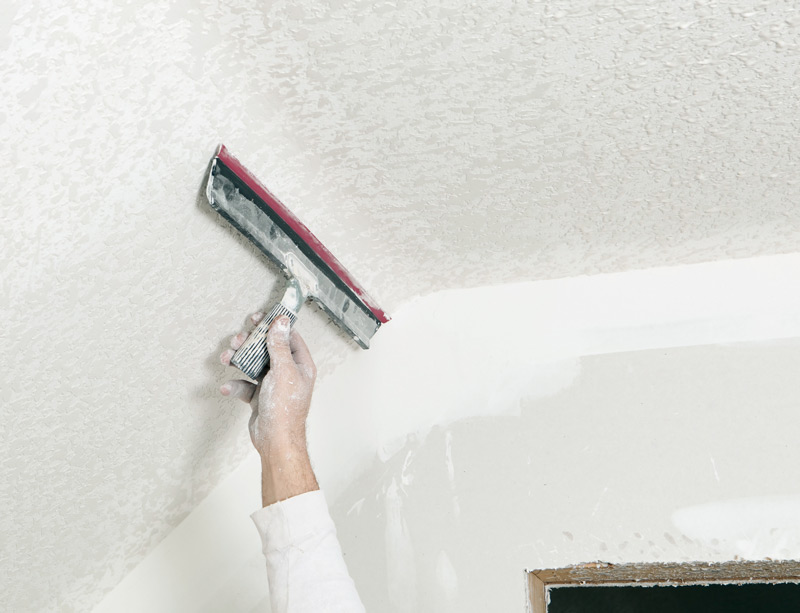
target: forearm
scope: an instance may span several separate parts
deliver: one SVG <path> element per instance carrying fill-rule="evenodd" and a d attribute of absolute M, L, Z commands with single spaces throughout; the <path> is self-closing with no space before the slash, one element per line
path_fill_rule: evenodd
<path fill-rule="evenodd" d="M 262 503 L 264 507 L 307 492 L 315 491 L 319 489 L 310 461 L 305 440 L 295 440 L 271 444 L 262 454 Z"/>

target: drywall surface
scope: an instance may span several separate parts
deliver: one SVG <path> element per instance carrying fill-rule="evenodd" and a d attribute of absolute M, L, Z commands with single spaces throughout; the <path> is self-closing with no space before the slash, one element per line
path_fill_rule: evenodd
<path fill-rule="evenodd" d="M 279 291 L 262 257 L 209 211 L 198 192 L 213 148 L 222 140 L 299 215 L 388 311 L 432 291 L 796 251 L 800 222 L 798 160 L 798 11 L 792 2 L 562 2 L 387 2 L 363 0 L 258 3 L 208 0 L 5 0 L 0 7 L 0 137 L 3 143 L 4 193 L 0 293 L 3 423 L 0 457 L 0 524 L 3 534 L 0 599 L 11 610 L 88 610 L 244 459 L 248 444 L 242 407 L 218 401 L 216 390 L 223 377 L 215 357 L 249 313 Z M 301 323 L 324 371 L 330 372 L 357 350 L 314 310 Z"/>
<path fill-rule="evenodd" d="M 800 465 L 794 441 L 800 419 L 800 388 L 793 384 L 800 361 L 800 291 L 792 281 L 800 274 L 800 256 L 792 255 L 434 293 L 401 307 L 369 352 L 356 353 L 318 383 L 310 423 L 310 444 L 316 472 L 332 506 L 348 564 L 370 611 L 523 611 L 524 569 L 592 561 L 704 560 L 800 556 L 799 492 L 793 487 Z M 247 516 L 256 508 L 260 463 L 253 454 L 113 591 L 94 613 L 193 611 L 268 611 L 266 578 L 258 538 Z"/>
<path fill-rule="evenodd" d="M 726 560 L 742 557 L 795 558 L 800 555 L 800 519 L 785 512 L 799 504 L 800 459 L 795 442 L 800 420 L 800 389 L 791 383 L 800 364 L 800 339 L 780 344 L 654 350 L 584 358 L 580 361 L 581 375 L 569 389 L 553 396 L 524 402 L 520 415 L 503 418 L 473 418 L 432 430 L 426 438 L 410 438 L 404 448 L 385 462 L 375 459 L 367 473 L 341 497 L 333 510 L 348 561 L 369 611 L 524 611 L 524 568 L 546 568 L 597 560 L 612 562 Z M 685 531 L 691 507 L 714 504 L 704 524 Z"/>

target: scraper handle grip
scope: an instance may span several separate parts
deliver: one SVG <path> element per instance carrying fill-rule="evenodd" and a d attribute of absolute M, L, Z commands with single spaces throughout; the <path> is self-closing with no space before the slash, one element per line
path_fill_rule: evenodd
<path fill-rule="evenodd" d="M 293 325 L 298 315 L 279 302 L 259 324 L 233 356 L 230 363 L 252 379 L 257 379 L 265 373 L 269 363 L 269 355 L 267 349 L 267 333 L 270 326 L 277 317 L 286 316 L 290 319 L 290 325 Z"/>

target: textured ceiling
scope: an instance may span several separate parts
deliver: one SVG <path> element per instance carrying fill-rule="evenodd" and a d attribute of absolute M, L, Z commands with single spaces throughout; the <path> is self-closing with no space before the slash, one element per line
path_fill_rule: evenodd
<path fill-rule="evenodd" d="M 274 273 L 256 252 L 210 212 L 197 194 L 214 146 L 222 140 L 294 210 L 389 311 L 414 296 L 441 289 L 794 251 L 800 240 L 799 118 L 800 14 L 793 2 L 452 2 L 272 2 L 257 8 L 251 2 L 14 0 L 0 5 L 0 135 L 5 145 L 0 300 L 3 408 L 0 524 L 3 536 L 0 599 L 9 610 L 88 610 L 242 458 L 248 446 L 243 408 L 215 397 L 223 375 L 215 360 L 228 335 L 273 291 Z M 313 311 L 301 323 L 324 373 L 355 348 Z"/>

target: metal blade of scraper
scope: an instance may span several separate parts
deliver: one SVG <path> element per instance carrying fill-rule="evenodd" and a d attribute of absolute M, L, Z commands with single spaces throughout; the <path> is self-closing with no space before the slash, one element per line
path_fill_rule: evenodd
<path fill-rule="evenodd" d="M 211 206 L 269 257 L 291 281 L 284 298 L 263 321 L 263 334 L 256 334 L 261 326 L 252 333 L 248 343 L 251 347 L 241 347 L 231 362 L 252 377 L 257 378 L 266 366 L 268 360 L 265 344 L 266 329 L 273 318 L 285 313 L 276 311 L 281 306 L 295 316 L 307 298 L 314 301 L 363 348 L 368 348 L 370 340 L 380 326 L 390 319 L 342 265 L 307 228 L 221 144 L 212 160 L 206 188 L 206 196 Z M 251 355 L 250 364 L 241 365 L 240 353 L 244 354 L 246 349 Z M 259 361 L 263 352 L 263 366 L 257 371 Z"/>

